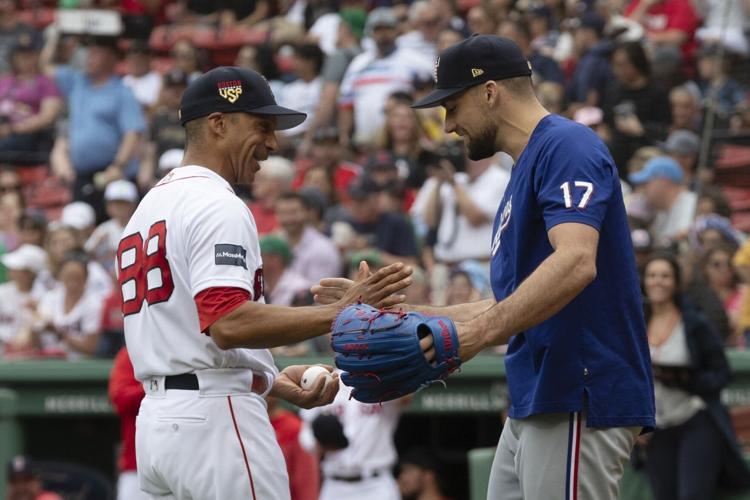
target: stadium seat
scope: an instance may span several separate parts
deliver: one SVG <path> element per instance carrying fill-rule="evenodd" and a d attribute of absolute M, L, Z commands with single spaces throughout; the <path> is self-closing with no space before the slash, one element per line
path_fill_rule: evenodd
<path fill-rule="evenodd" d="M 471 500 L 482 500 L 486 499 L 488 483 L 493 459 L 494 460 L 495 448 L 478 448 L 469 451 L 468 456 L 470 494 Z"/>
<path fill-rule="evenodd" d="M 51 176 L 48 165 L 44 164 L 45 165 L 23 166 L 16 167 L 16 172 L 18 173 L 21 183 L 25 187 L 41 183 Z"/>
<path fill-rule="evenodd" d="M 19 18 L 24 22 L 40 30 L 45 28 L 55 21 L 55 8 L 36 7 L 29 9 L 23 10 L 19 12 Z"/>

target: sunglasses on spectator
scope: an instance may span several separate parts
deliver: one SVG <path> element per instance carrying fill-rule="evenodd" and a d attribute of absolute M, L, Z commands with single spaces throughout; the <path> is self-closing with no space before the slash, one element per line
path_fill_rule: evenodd
<path fill-rule="evenodd" d="M 20 191 L 22 186 L 18 185 L 9 185 L 7 186 L 0 186 L 0 193 L 5 193 L 9 192 Z"/>

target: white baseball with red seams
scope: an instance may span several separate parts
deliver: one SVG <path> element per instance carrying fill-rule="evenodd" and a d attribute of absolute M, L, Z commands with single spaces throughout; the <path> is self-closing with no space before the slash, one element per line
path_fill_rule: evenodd
<path fill-rule="evenodd" d="M 300 386 L 305 390 L 311 390 L 315 386 L 317 379 L 321 376 L 327 377 L 326 384 L 333 379 L 331 375 L 325 367 L 315 365 L 317 366 L 312 366 L 306 369 L 302 376 Z"/>

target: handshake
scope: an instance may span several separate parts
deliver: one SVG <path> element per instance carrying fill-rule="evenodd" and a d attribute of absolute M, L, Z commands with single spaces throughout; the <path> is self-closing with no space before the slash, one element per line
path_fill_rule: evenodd
<path fill-rule="evenodd" d="M 378 308 L 362 303 L 344 307 L 332 324 L 332 348 L 336 352 L 335 365 L 344 372 L 341 376 L 343 382 L 353 388 L 352 396 L 362 403 L 380 403 L 405 396 L 444 379 L 460 367 L 459 342 L 455 324 L 450 318 L 442 316 L 429 316 L 415 312 L 407 312 L 400 309 Z M 323 279 L 313 290 L 317 303 L 328 304 L 336 302 L 352 282 L 343 278 Z M 391 296 L 389 306 L 404 300 L 397 301 L 400 296 Z M 369 273 L 364 262 L 360 269 L 361 273 Z"/>

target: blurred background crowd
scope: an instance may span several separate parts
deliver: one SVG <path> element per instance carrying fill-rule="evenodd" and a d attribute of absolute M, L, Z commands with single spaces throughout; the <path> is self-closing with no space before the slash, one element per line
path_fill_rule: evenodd
<path fill-rule="evenodd" d="M 620 173 L 635 253 L 641 272 L 652 262 L 676 263 L 666 297 L 684 309 L 699 310 L 723 346 L 744 350 L 750 341 L 750 239 L 750 117 L 750 0 L 261 0 L 23 0 L 0 0 L 0 325 L 0 359 L 114 357 L 124 344 L 119 293 L 113 284 L 114 256 L 122 229 L 144 194 L 181 161 L 185 137 L 177 115 L 181 93 L 200 73 L 218 65 L 236 65 L 262 72 L 280 104 L 309 113 L 304 124 L 279 134 L 280 150 L 263 164 L 253 186 L 235 188 L 251 210 L 260 233 L 267 303 L 295 306 L 312 304 L 309 287 L 323 277 L 350 275 L 362 259 L 374 268 L 400 260 L 416 268 L 407 303 L 456 304 L 492 296 L 488 278 L 492 222 L 512 170 L 512 160 L 502 153 L 482 161 L 468 161 L 460 137 L 443 133 L 443 108 L 415 110 L 409 106 L 432 88 L 435 59 L 441 50 L 473 34 L 495 34 L 514 39 L 532 64 L 534 88 L 545 107 L 593 129 L 609 147 Z M 72 33 L 60 19 L 77 9 L 95 9 L 117 14 L 116 32 Z M 275 349 L 280 356 L 329 353 L 327 338 Z M 648 315 L 652 347 L 675 326 L 655 308 Z M 644 285 L 646 303 L 665 301 L 663 282 Z"/>

